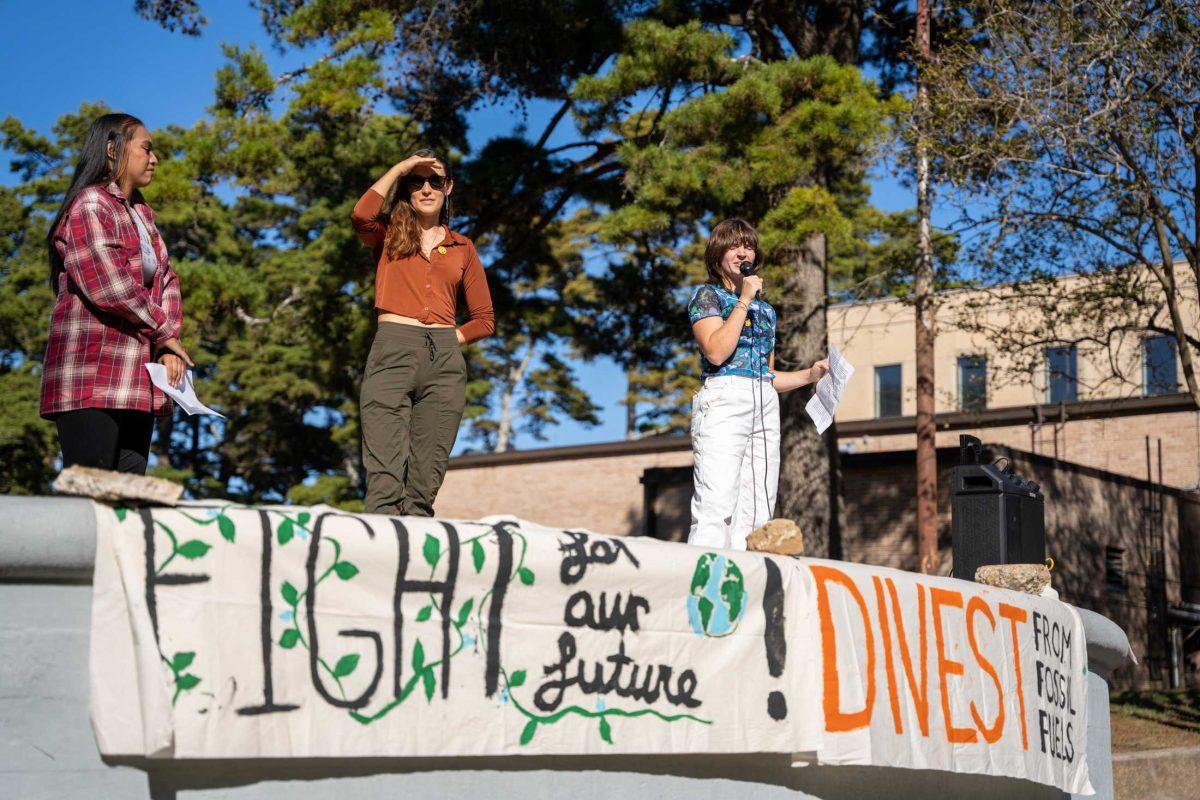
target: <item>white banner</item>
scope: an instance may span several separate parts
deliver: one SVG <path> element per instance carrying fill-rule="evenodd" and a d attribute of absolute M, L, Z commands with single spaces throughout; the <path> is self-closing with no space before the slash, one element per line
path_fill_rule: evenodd
<path fill-rule="evenodd" d="M 1084 756 L 1086 652 L 1081 623 L 1069 606 L 963 582 L 837 562 L 779 557 L 553 529 L 503 517 L 471 522 L 347 514 L 328 508 L 209 506 L 129 511 L 99 505 L 91 658 L 92 718 L 102 754 L 186 758 L 325 757 L 532 754 L 761 752 L 805 753 L 820 762 L 940 769 L 1033 779 L 1075 793 L 1090 793 Z"/>

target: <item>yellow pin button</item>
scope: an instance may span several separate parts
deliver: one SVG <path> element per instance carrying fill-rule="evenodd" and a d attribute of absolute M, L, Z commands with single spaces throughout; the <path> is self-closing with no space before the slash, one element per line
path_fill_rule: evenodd
<path fill-rule="evenodd" d="M 445 255 L 447 251 L 445 247 L 443 246 L 438 246 L 437 250 L 438 250 L 439 254 Z"/>

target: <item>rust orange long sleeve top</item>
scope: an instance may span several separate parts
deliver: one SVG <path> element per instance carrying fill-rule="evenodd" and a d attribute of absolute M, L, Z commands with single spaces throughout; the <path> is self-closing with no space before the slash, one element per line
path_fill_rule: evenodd
<path fill-rule="evenodd" d="M 416 319 L 425 324 L 456 325 L 457 299 L 461 289 L 470 319 L 459 329 L 467 343 L 486 337 L 494 332 L 494 314 L 486 277 L 475 247 L 470 239 L 447 229 L 443 241 L 431 251 L 428 259 L 421 252 L 395 260 L 389 259 L 384 247 L 388 224 L 379 217 L 384 197 L 370 188 L 355 205 L 351 216 L 352 224 L 361 241 L 372 249 L 377 264 L 375 308 Z"/>

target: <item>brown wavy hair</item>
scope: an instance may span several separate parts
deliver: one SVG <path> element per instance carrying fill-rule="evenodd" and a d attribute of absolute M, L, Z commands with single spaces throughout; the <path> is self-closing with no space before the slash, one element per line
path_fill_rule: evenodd
<path fill-rule="evenodd" d="M 746 220 L 739 218 L 731 218 L 721 222 L 714 227 L 708 240 L 705 253 L 705 263 L 709 283 L 721 286 L 725 285 L 720 270 L 720 264 L 723 257 L 728 250 L 740 245 L 754 250 L 756 266 L 760 261 L 762 256 L 756 231 Z"/>
<path fill-rule="evenodd" d="M 408 175 L 396 179 L 388 194 L 388 197 L 380 216 L 388 227 L 385 239 L 385 251 L 390 261 L 416 254 L 420 250 L 421 234 L 417 213 L 411 203 L 409 195 L 404 185 Z M 423 147 L 413 152 L 410 156 L 430 157 L 436 159 L 443 167 L 446 181 L 451 182 L 453 178 L 449 161 L 436 151 Z M 446 194 L 439 216 L 439 223 L 449 230 L 451 214 L 450 205 L 450 197 Z"/>

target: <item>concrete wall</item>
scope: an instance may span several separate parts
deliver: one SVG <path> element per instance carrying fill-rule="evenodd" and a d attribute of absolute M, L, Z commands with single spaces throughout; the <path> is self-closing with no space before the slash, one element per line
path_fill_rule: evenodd
<path fill-rule="evenodd" d="M 1057 790 L 1024 781 L 928 771 L 859 767 L 792 767 L 788 756 L 766 754 L 667 756 L 558 757 L 258 760 L 189 762 L 140 760 L 106 763 L 98 756 L 88 720 L 87 673 L 90 589 L 85 583 L 93 542 L 81 501 L 44 501 L 0 496 L 0 797 L 17 800 L 120 798 L 166 800 L 233 798 L 395 798 L 399 797 L 545 800 L 654 797 L 663 800 L 774 798 L 817 798 L 821 799 L 967 797 L 977 800 L 1066 798 Z M 1107 738 L 1108 688 L 1102 676 L 1124 663 L 1124 635 L 1112 623 L 1084 612 L 1090 662 L 1088 756 L 1100 800 L 1111 798 L 1111 756 Z"/>

